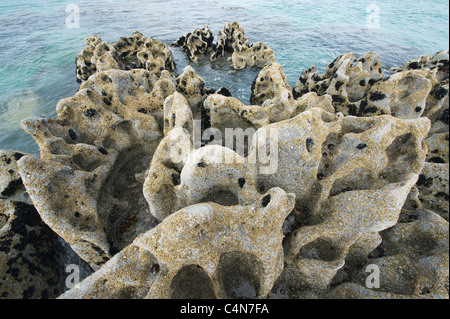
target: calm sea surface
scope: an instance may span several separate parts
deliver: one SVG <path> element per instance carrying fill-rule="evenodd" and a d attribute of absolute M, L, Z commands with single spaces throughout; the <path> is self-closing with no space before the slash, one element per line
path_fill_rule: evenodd
<path fill-rule="evenodd" d="M 381 56 L 383 66 L 387 69 L 422 54 L 431 53 L 449 48 L 449 0 L 402 1 L 374 0 L 347 1 L 311 0 L 286 1 L 276 0 L 248 0 L 244 1 L 168 0 L 151 1 L 147 0 L 89 1 L 83 0 L 59 1 L 1 0 L 0 5 L 0 149 L 14 149 L 38 155 L 38 149 L 33 139 L 20 128 L 21 119 L 37 116 L 54 117 L 56 104 L 61 99 L 75 94 L 78 87 L 75 75 L 75 56 L 85 45 L 84 39 L 96 33 L 105 41 L 116 42 L 120 36 L 129 36 L 137 29 L 147 37 L 153 37 L 169 45 L 182 35 L 206 24 L 213 30 L 215 36 L 225 23 L 237 20 L 242 24 L 251 43 L 262 41 L 274 49 L 277 61 L 283 66 L 291 86 L 295 85 L 296 81 L 303 70 L 315 64 L 322 71 L 338 55 L 351 51 L 357 55 L 376 50 Z M 217 63 L 212 65 L 205 59 L 196 64 L 190 64 L 206 81 L 209 88 L 229 87 L 235 97 L 249 104 L 251 83 L 259 70 L 233 71 L 228 63 Z M 73 4 L 80 8 L 80 28 L 67 28 L 66 23 L 66 7 Z M 173 52 L 177 66 L 176 72 L 180 73 L 189 62 L 184 53 L 174 47 Z"/>

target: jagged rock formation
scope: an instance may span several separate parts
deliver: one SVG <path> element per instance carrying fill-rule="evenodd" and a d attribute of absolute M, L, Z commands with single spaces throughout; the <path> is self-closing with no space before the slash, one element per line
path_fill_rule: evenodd
<path fill-rule="evenodd" d="M 343 271 L 343 280 L 349 282 L 338 286 L 333 292 L 334 298 L 376 298 L 380 299 L 429 298 L 448 298 L 449 277 L 448 272 L 449 249 L 448 244 L 449 233 L 448 222 L 438 215 L 430 211 L 419 208 L 415 210 L 402 210 L 398 223 L 393 227 L 380 233 L 382 242 L 370 256 L 366 263 L 376 265 L 380 268 L 380 287 L 376 289 L 369 289 L 365 287 L 366 265 L 360 265 L 359 270 L 347 274 Z"/>
<path fill-rule="evenodd" d="M 50 227 L 44 224 L 26 192 L 18 171 L 17 161 L 26 155 L 20 152 L 0 150 L 0 274 L 0 299 L 40 299 L 55 298 L 65 291 L 65 265 L 72 263 L 76 263 L 87 272 L 81 279 L 93 272 L 78 259 L 67 255 L 75 253 L 54 233 Z"/>
<path fill-rule="evenodd" d="M 433 56 L 425 55 L 409 61 L 399 68 L 392 68 L 392 74 L 388 77 L 384 78 L 378 55 L 374 52 L 363 55 L 356 60 L 352 53 L 342 55 L 335 59 L 327 68 L 324 74 L 319 74 L 314 66 L 303 72 L 293 90 L 294 97 L 298 100 L 309 94 L 315 93 L 322 97 L 331 97 L 333 108 L 344 115 L 365 116 L 388 114 L 398 118 L 411 119 L 425 117 L 431 119 L 431 127 L 426 142 L 429 149 L 424 170 L 418 181 L 418 186 L 421 191 L 420 197 L 425 208 L 433 210 L 448 220 L 448 152 L 449 110 L 449 78 L 448 73 L 449 55 L 448 50 L 435 53 Z"/>
<path fill-rule="evenodd" d="M 263 68 L 256 77 L 252 85 L 251 105 L 246 105 L 237 99 L 232 97 L 217 94 L 213 94 L 206 96 L 203 105 L 206 115 L 211 126 L 220 130 L 223 137 L 225 136 L 225 128 L 241 128 L 245 130 L 249 128 L 259 128 L 270 123 L 274 123 L 291 118 L 304 111 L 314 108 L 320 108 L 328 112 L 335 112 L 331 97 L 327 95 L 319 96 L 314 92 L 307 94 L 296 100 L 294 98 L 281 65 L 277 63 L 271 63 Z"/>
<path fill-rule="evenodd" d="M 253 203 L 247 206 L 238 206 L 226 207 L 211 202 L 188 207 L 173 214 L 167 218 L 156 228 L 142 235 L 92 276 L 61 297 L 64 298 L 126 298 L 135 297 L 158 298 L 234 298 L 238 297 L 263 298 L 268 294 L 274 282 L 283 269 L 282 235 L 281 228 L 284 219 L 294 206 L 294 198 L 292 194 L 286 194 L 281 188 L 275 188 L 262 195 Z"/>
<path fill-rule="evenodd" d="M 259 191 L 278 186 L 295 194 L 297 205 L 314 226 L 302 228 L 294 233 L 290 238 L 287 258 L 299 273 L 298 278 L 319 289 L 325 289 L 345 262 L 345 258 L 352 245 L 362 245 L 361 238 L 365 240 L 363 249 L 368 255 L 379 243 L 378 232 L 395 225 L 408 193 L 417 180 L 426 155 L 424 140 L 430 127 L 429 119 L 403 120 L 387 116 L 363 118 L 337 116 L 318 108 L 313 108 L 291 119 L 271 124 L 254 133 L 249 156 L 241 159 L 230 149 L 215 145 L 203 147 L 193 151 L 189 134 L 179 128 L 170 132 L 161 143 L 156 153 L 145 183 L 144 192 L 154 215 L 162 221 L 172 211 L 207 200 L 214 200 L 219 192 L 223 201 L 227 193 L 232 193 L 231 204 L 244 204 L 256 197 Z M 255 152 L 278 141 L 282 144 L 276 147 L 276 168 L 268 174 L 261 173 L 262 165 Z M 281 135 L 259 137 L 266 128 Z M 383 207 L 383 214 L 378 216 L 379 208 Z M 185 101 L 183 108 L 188 108 Z"/>
<path fill-rule="evenodd" d="M 448 94 L 448 51 L 437 52 L 431 61 L 428 55 L 418 59 L 423 62 L 409 62 L 401 68 L 394 69 L 395 72 L 385 79 L 378 54 L 374 52 L 365 54 L 356 59 L 353 53 L 344 54 L 335 59 L 326 69 L 325 74 L 319 74 L 315 66 L 304 71 L 293 89 L 294 98 L 298 98 L 310 92 L 315 92 L 320 96 L 331 95 L 335 109 L 345 115 L 364 116 L 387 114 L 402 118 L 417 118 L 423 115 L 430 118 L 445 105 L 445 98 Z"/>
<path fill-rule="evenodd" d="M 331 282 L 337 271 L 344 266 L 345 259 L 352 246 L 359 244 L 364 240 L 363 249 L 367 254 L 379 244 L 376 233 L 395 224 L 406 197 L 417 179 L 422 167 L 426 152 L 422 145 L 429 128 L 429 120 L 411 121 L 400 121 L 386 116 L 371 118 L 334 117 L 318 109 L 314 109 L 302 113 L 291 120 L 270 125 L 278 126 L 281 133 L 278 138 L 282 143 L 278 149 L 278 161 L 279 169 L 273 174 L 261 175 L 259 183 L 269 189 L 275 184 L 296 194 L 297 207 L 301 212 L 296 220 L 307 219 L 308 225 L 293 232 L 288 242 L 286 259 L 291 267 L 295 268 L 299 280 L 316 289 L 325 289 Z M 378 214 L 381 206 L 384 214 Z M 411 150 L 406 154 L 405 149 Z"/>
<path fill-rule="evenodd" d="M 84 82 L 93 74 L 111 69 L 130 70 L 132 69 L 143 68 L 147 70 L 151 73 L 159 76 L 164 69 L 172 73 L 175 69 L 175 65 L 172 54 L 167 45 L 153 38 L 145 38 L 140 32 L 136 31 L 129 37 L 122 37 L 115 43 L 111 44 L 107 42 L 103 42 L 99 36 L 95 35 L 86 39 L 87 46 L 76 56 L 76 72 L 77 78 L 80 82 Z"/>
<path fill-rule="evenodd" d="M 349 108 L 348 112 L 342 109 L 338 110 L 344 114 L 356 115 L 349 105 L 361 99 L 369 90 L 372 85 L 383 78 L 384 76 L 379 59 L 379 55 L 375 52 L 371 52 L 363 55 L 356 59 L 353 53 L 344 54 L 338 57 L 331 63 L 327 67 L 324 74 L 320 74 L 315 66 L 311 67 L 303 72 L 293 90 L 294 98 L 297 98 L 309 92 L 314 92 L 320 95 L 328 94 L 332 96 L 334 105 L 338 106 L 343 105 Z"/>
<path fill-rule="evenodd" d="M 226 53 L 232 53 L 235 51 L 241 51 L 244 47 L 248 47 L 250 43 L 249 38 L 245 36 L 244 28 L 236 21 L 232 23 L 229 22 L 225 24 L 223 30 L 219 30 L 217 44 L 215 45 L 215 49 L 210 58 L 211 62 L 213 62 L 220 56 L 225 56 Z"/>
<path fill-rule="evenodd" d="M 449 76 L 449 50 L 444 50 L 435 53 L 431 56 L 427 54 L 408 61 L 401 67 L 391 69 L 395 72 L 399 72 L 408 70 L 427 69 L 433 70 L 436 69 L 438 76 L 438 81 L 448 80 Z"/>
<path fill-rule="evenodd" d="M 0 268 L 4 274 L 0 297 L 55 297 L 64 291 L 62 274 L 52 265 L 64 265 L 63 250 L 72 249 L 96 271 L 60 298 L 272 298 L 276 297 L 373 298 L 448 298 L 448 50 L 411 60 L 385 78 L 378 54 L 371 52 L 356 59 L 352 53 L 340 55 L 320 75 L 315 67 L 305 70 L 292 90 L 281 65 L 274 61 L 273 51 L 261 43 L 252 46 L 238 22 L 226 24 L 214 46 L 212 32 L 208 27 L 191 32 L 175 43 L 189 52 L 192 61 L 212 50 L 211 61 L 229 54 L 235 70 L 255 65 L 262 68 L 252 85 L 250 106 L 244 104 L 223 87 L 216 91 L 205 87 L 205 80 L 189 65 L 175 79 L 173 57 L 165 44 L 136 32 L 112 45 L 95 36 L 87 40 L 87 46 L 77 58 L 77 77 L 83 82 L 75 96 L 59 101 L 56 119 L 38 118 L 23 121 L 22 126 L 40 146 L 40 158 L 11 151 L 0 153 Z M 381 270 L 380 287 L 369 289 L 366 285 L 368 265 Z"/>
<path fill-rule="evenodd" d="M 189 59 L 194 62 L 198 62 L 198 57 L 207 53 L 212 49 L 213 45 L 214 38 L 212 30 L 206 25 L 205 27 L 201 29 L 199 28 L 183 36 L 172 44 L 173 47 L 180 47 L 189 54 Z"/>
<path fill-rule="evenodd" d="M 142 195 L 142 181 L 139 176 L 145 171 L 162 136 L 164 112 L 163 107 L 165 98 L 175 92 L 175 85 L 165 70 L 159 78 L 147 70 L 134 70 L 130 71 L 110 70 L 96 74 L 83 84 L 75 96 L 60 101 L 57 107 L 58 117 L 54 119 L 37 118 L 23 122 L 23 128 L 34 137 L 41 150 L 41 159 L 25 156 L 19 164 L 22 178 L 35 205 L 44 221 L 72 246 L 74 250 L 95 269 L 110 258 L 111 254 L 129 244 L 139 231 L 136 227 L 137 220 L 141 221 L 140 226 L 146 228 L 151 221 L 146 211 L 147 207 Z M 124 187 L 120 183 L 124 183 L 128 186 Z"/>
<path fill-rule="evenodd" d="M 192 67 L 188 65 L 184 68 L 183 72 L 180 76 L 176 78 L 177 90 L 179 93 L 183 94 L 187 101 L 196 119 L 201 118 L 201 106 L 205 96 L 205 82 L 202 77 L 198 75 Z"/>
<path fill-rule="evenodd" d="M 202 29 L 197 29 L 183 36 L 172 44 L 173 47 L 181 46 L 183 50 L 189 53 L 189 59 L 194 62 L 198 62 L 199 57 L 211 51 L 210 61 L 214 62 L 220 57 L 227 57 L 232 63 L 232 67 L 237 70 L 256 66 L 261 68 L 274 61 L 274 51 L 263 42 L 259 42 L 255 44 L 250 44 L 249 38 L 245 36 L 243 27 L 236 21 L 226 23 L 223 30 L 219 30 L 217 43 L 213 43 L 214 38 L 211 30 L 206 26 Z"/>

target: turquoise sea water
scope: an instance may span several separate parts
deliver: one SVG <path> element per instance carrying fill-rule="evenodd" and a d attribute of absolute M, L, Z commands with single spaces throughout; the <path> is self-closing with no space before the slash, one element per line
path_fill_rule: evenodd
<path fill-rule="evenodd" d="M 137 29 L 147 37 L 154 37 L 169 45 L 183 34 L 208 24 L 215 34 L 228 22 L 237 20 L 242 24 L 252 44 L 262 40 L 275 51 L 276 59 L 283 67 L 292 87 L 303 70 L 315 64 L 321 71 L 338 55 L 351 51 L 358 55 L 372 51 L 377 51 L 385 68 L 403 64 L 407 59 L 449 48 L 449 0 L 398 1 L 380 0 L 338 1 L 323 0 L 319 1 L 308 0 L 286 1 L 278 0 L 214 1 L 198 0 L 134 0 L 102 1 L 72 0 L 66 1 L 46 0 L 29 1 L 0 2 L 0 148 L 20 150 L 38 155 L 38 149 L 33 139 L 20 128 L 21 119 L 37 116 L 54 117 L 56 104 L 60 99 L 74 95 L 78 87 L 75 75 L 75 56 L 85 45 L 84 39 L 96 33 L 105 41 L 116 42 L 120 36 L 129 36 Z M 208 87 L 217 88 L 224 85 L 230 88 L 234 96 L 247 103 L 250 96 L 250 85 L 259 70 L 232 71 L 228 63 L 209 64 L 208 60 L 201 60 L 198 65 L 190 64 L 206 81 Z M 66 28 L 66 7 L 70 4 L 76 4 L 80 10 L 80 28 Z M 190 62 L 177 47 L 173 51 L 179 74 Z M 378 10 L 379 28 L 370 28 L 376 20 L 372 19 Z"/>

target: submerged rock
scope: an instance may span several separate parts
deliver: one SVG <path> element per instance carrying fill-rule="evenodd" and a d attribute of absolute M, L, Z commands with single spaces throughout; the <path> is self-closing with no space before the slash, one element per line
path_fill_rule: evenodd
<path fill-rule="evenodd" d="M 30 89 L 26 89 L 19 92 L 16 92 L 7 98 L 5 102 L 0 104 L 0 121 L 2 124 L 0 127 L 0 134 L 5 134 L 5 133 L 20 129 L 20 121 L 25 118 L 32 117 L 37 112 L 40 99 L 38 95 L 34 91 Z"/>

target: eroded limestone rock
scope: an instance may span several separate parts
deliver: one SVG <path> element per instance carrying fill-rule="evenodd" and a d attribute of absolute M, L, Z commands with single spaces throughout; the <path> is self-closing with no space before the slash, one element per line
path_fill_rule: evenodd
<path fill-rule="evenodd" d="M 448 219 L 448 52 L 410 62 L 385 79 L 378 55 L 374 51 L 356 59 L 352 53 L 340 55 L 320 75 L 315 67 L 306 70 L 292 91 L 280 64 L 274 62 L 273 51 L 261 42 L 252 46 L 241 25 L 236 22 L 226 24 L 219 36 L 210 59 L 228 55 L 235 69 L 254 66 L 262 67 L 252 86 L 251 105 L 245 105 L 224 88 L 215 91 L 205 87 L 205 81 L 188 65 L 174 82 L 170 73 L 175 68 L 170 50 L 157 40 L 147 39 L 138 32 L 111 45 L 95 36 L 87 40 L 88 45 L 77 58 L 77 76 L 84 82 L 75 96 L 58 103 L 56 119 L 32 119 L 23 122 L 23 128 L 34 137 L 41 150 L 41 157 L 23 156 L 18 162 L 20 176 L 40 217 L 49 227 L 66 241 L 96 272 L 65 294 L 61 298 L 260 298 L 287 295 L 296 298 L 315 297 L 431 298 L 448 296 L 448 223 L 437 214 Z M 189 51 L 192 60 L 209 51 L 213 40 L 211 29 L 204 27 L 177 41 Z M 375 264 L 385 273 L 380 290 L 364 289 L 364 265 Z M 0 191 L 20 196 L 24 189 L 13 191 L 18 174 L 6 167 L 0 173 Z M 2 230 L 14 221 L 14 213 L 20 214 L 14 201 L 7 199 L 3 204 Z M 226 134 L 229 129 L 242 130 L 228 139 Z M 197 134 L 195 120 L 200 120 L 200 138 Z"/>
<path fill-rule="evenodd" d="M 170 158 L 187 152 L 169 152 L 174 149 L 182 150 L 182 144 L 190 148 L 190 136 L 182 131 L 171 131 L 160 146 L 161 151 L 152 163 L 144 188 L 144 193 L 158 219 L 166 218 L 174 210 L 206 200 L 215 200 L 213 192 L 222 191 L 222 200 L 227 192 L 231 192 L 240 204 L 250 201 L 260 192 L 278 185 L 296 195 L 296 203 L 303 211 L 303 217 L 307 216 L 310 226 L 300 228 L 289 237 L 287 260 L 299 273 L 301 280 L 318 289 L 325 289 L 339 270 L 343 267 L 347 254 L 357 246 L 368 254 L 380 243 L 377 233 L 396 224 L 401 209 L 411 189 L 415 184 L 422 169 L 427 149 L 423 144 L 431 123 L 427 119 L 405 120 L 387 116 L 363 118 L 338 116 L 318 108 L 312 108 L 291 119 L 267 125 L 254 133 L 248 157 L 226 163 L 222 157 L 215 166 L 215 155 L 227 155 L 221 146 L 208 146 L 190 152 L 186 158 Z M 261 173 L 261 168 L 269 168 L 260 162 L 249 160 L 256 158 L 256 149 L 278 142 L 275 167 L 270 174 Z M 276 135 L 265 135 L 261 139 L 262 129 L 275 129 Z M 236 162 L 243 164 L 236 172 Z M 245 183 L 239 185 L 240 175 Z M 381 206 L 384 214 L 378 214 Z"/>
<path fill-rule="evenodd" d="M 304 71 L 293 89 L 293 94 L 296 99 L 310 92 L 315 92 L 320 96 L 331 95 L 334 108 L 345 115 L 366 116 L 389 114 L 401 118 L 417 118 L 423 115 L 432 118 L 445 104 L 445 98 L 448 93 L 448 71 L 446 77 L 444 70 L 446 64 L 448 69 L 448 54 L 436 54 L 441 60 L 434 59 L 432 63 L 422 63 L 420 67 L 404 67 L 396 69 L 394 73 L 385 79 L 378 54 L 372 52 L 363 55 L 357 59 L 352 53 L 344 54 L 336 58 L 326 69 L 324 74 L 320 74 L 315 66 Z"/>
<path fill-rule="evenodd" d="M 427 162 L 442 164 L 448 162 L 448 94 L 449 90 L 448 75 L 448 50 L 439 52 L 431 56 L 425 55 L 409 61 L 399 68 L 392 68 L 393 73 L 388 77 L 384 79 L 378 55 L 371 53 L 365 55 L 356 60 L 352 54 L 345 54 L 339 57 L 328 66 L 324 74 L 319 74 L 314 66 L 304 71 L 293 91 L 297 100 L 312 92 L 323 97 L 330 95 L 332 99 L 332 104 L 336 111 L 345 115 L 366 116 L 389 114 L 398 118 L 412 119 L 423 117 L 429 118 L 432 124 L 426 142 L 430 149 L 426 158 Z M 424 189 L 423 184 L 419 188 L 427 194 L 420 197 L 427 203 L 426 207 L 434 210 L 448 219 L 448 207 L 442 204 L 443 200 L 448 197 L 448 188 L 446 182 L 448 178 L 448 170 L 436 168 L 433 179 L 438 178 L 443 183 L 435 183 L 440 186 L 432 192 L 436 196 L 429 196 L 430 192 Z M 425 175 L 431 173 L 427 170 Z"/>
<path fill-rule="evenodd" d="M 231 149 L 217 145 L 210 145 L 197 149 L 193 149 L 190 136 L 180 129 L 174 129 L 162 141 L 156 152 L 144 185 L 144 194 L 149 204 L 151 214 L 161 221 L 175 211 L 194 204 L 209 201 L 230 205 L 246 205 L 254 200 L 259 194 L 256 187 L 256 167 L 250 163 Z M 179 152 L 185 156 L 180 157 Z"/>
<path fill-rule="evenodd" d="M 264 298 L 283 269 L 282 233 L 281 228 L 284 219 L 294 206 L 294 198 L 292 194 L 286 194 L 281 188 L 273 188 L 258 198 L 255 202 L 246 206 L 223 206 L 213 203 L 199 204 L 185 208 L 171 215 L 155 228 L 138 237 L 130 246 L 124 249 L 98 271 L 65 294 L 61 298 L 234 298 L 240 297 L 255 298 Z"/>
<path fill-rule="evenodd" d="M 184 69 L 182 74 L 178 76 L 176 80 L 177 86 L 177 91 L 185 96 L 188 102 L 195 118 L 197 119 L 201 117 L 201 104 L 203 101 L 205 93 L 205 82 L 202 77 L 198 75 L 192 67 L 188 65 Z"/>
<path fill-rule="evenodd" d="M 248 67 L 250 68 L 254 66 L 261 67 L 261 68 L 275 61 L 274 51 L 263 42 L 259 42 L 255 44 L 250 44 L 250 39 L 246 37 L 242 26 L 236 21 L 235 22 L 226 24 L 222 32 L 219 31 L 218 42 L 213 53 L 210 58 L 212 62 L 216 60 L 218 56 L 225 56 L 226 52 L 231 52 L 231 59 L 233 68 L 239 70 Z"/>
<path fill-rule="evenodd" d="M 371 52 L 360 56 L 357 60 L 353 53 L 344 54 L 338 57 L 331 63 L 327 67 L 324 74 L 320 74 L 315 66 L 311 67 L 303 72 L 293 90 L 294 99 L 296 99 L 310 92 L 315 92 L 320 96 L 327 94 L 331 96 L 333 101 L 333 105 L 336 109 L 344 114 L 357 115 L 358 111 L 355 102 L 360 101 L 370 89 L 373 84 L 382 79 L 384 75 L 381 66 L 379 59 L 379 55 L 375 52 Z"/>
<path fill-rule="evenodd" d="M 247 67 L 250 68 L 255 66 L 261 68 L 275 61 L 274 52 L 269 46 L 262 42 L 259 42 L 250 46 L 244 46 L 235 50 L 232 55 L 231 59 L 233 68 L 237 70 L 243 69 Z"/>
<path fill-rule="evenodd" d="M 242 128 L 244 131 L 249 128 L 257 129 L 267 124 L 289 119 L 302 112 L 315 107 L 320 108 L 329 112 L 334 112 L 331 96 L 327 95 L 319 96 L 313 92 L 305 95 L 296 100 L 294 99 L 285 74 L 281 65 L 277 63 L 271 63 L 262 69 L 255 79 L 252 85 L 251 105 L 246 105 L 236 98 L 215 94 L 210 95 L 205 98 L 203 106 L 207 117 L 211 127 L 219 129 L 223 137 L 225 134 L 225 128 Z"/>
<path fill-rule="evenodd" d="M 381 232 L 382 242 L 370 255 L 365 264 L 357 271 L 346 275 L 346 280 L 350 282 L 338 286 L 332 293 L 335 298 L 361 298 L 394 299 L 415 298 L 419 299 L 426 298 L 448 298 L 448 290 L 449 280 L 448 271 L 449 267 L 448 258 L 449 249 L 448 244 L 449 230 L 447 221 L 431 211 L 420 209 L 414 210 L 402 210 L 398 223 L 393 227 Z M 377 266 L 380 272 L 379 288 L 368 289 L 365 282 L 367 275 L 365 269 L 368 264 Z"/>
<path fill-rule="evenodd" d="M 8 199 L 0 199 L 0 269 L 1 273 L 0 298 L 5 299 L 40 299 L 55 298 L 64 291 L 62 281 L 63 264 L 58 270 L 58 263 L 56 252 L 62 248 L 58 244 L 56 234 L 42 222 L 39 215 L 33 206 L 27 203 Z"/>
<path fill-rule="evenodd" d="M 217 43 L 213 43 L 214 38 L 211 30 L 206 26 L 202 29 L 199 28 L 183 36 L 172 44 L 173 47 L 181 46 L 183 50 L 188 52 L 190 61 L 198 62 L 198 58 L 211 51 L 210 60 L 212 62 L 216 61 L 218 57 L 227 57 L 232 63 L 232 67 L 237 70 L 248 68 L 255 66 L 262 68 L 268 64 L 274 62 L 274 51 L 263 42 L 259 42 L 255 44 L 250 44 L 249 38 L 245 36 L 243 27 L 236 21 L 231 23 L 227 22 L 222 30 L 219 31 Z"/>
<path fill-rule="evenodd" d="M 265 109 L 269 109 L 271 122 L 277 122 L 289 118 L 297 107 L 297 105 L 294 100 L 285 74 L 280 64 L 276 63 L 272 63 L 261 70 L 257 77 L 255 79 L 252 85 L 252 94 L 250 100 L 251 104 L 260 105 Z"/>
<path fill-rule="evenodd" d="M 433 163 L 449 163 L 449 132 L 443 133 L 437 133 L 430 136 L 426 139 L 426 142 L 429 150 L 427 156 L 426 161 Z"/>
<path fill-rule="evenodd" d="M 223 30 L 219 30 L 217 43 L 215 46 L 214 51 L 211 55 L 210 59 L 212 63 L 220 56 L 225 56 L 226 53 L 233 53 L 236 49 L 240 49 L 244 46 L 249 46 L 249 39 L 245 35 L 243 28 L 237 21 L 231 22 L 233 23 L 227 22 L 224 27 Z"/>
<path fill-rule="evenodd" d="M 23 186 L 19 172 L 17 168 L 17 161 L 25 155 L 21 152 L 4 150 L 0 150 L 0 199 L 9 199 L 24 202 L 31 204 L 31 202 Z"/>
<path fill-rule="evenodd" d="M 122 37 L 115 43 L 103 42 L 99 36 L 95 35 L 86 39 L 87 46 L 76 56 L 77 78 L 80 82 L 84 82 L 93 74 L 111 69 L 129 70 L 139 68 L 145 68 L 151 73 L 159 77 L 162 71 L 166 70 L 170 72 L 174 72 L 175 66 L 172 54 L 167 45 L 153 38 L 145 38 L 140 32 L 136 31 L 129 37 Z"/>
<path fill-rule="evenodd" d="M 260 106 L 256 105 L 246 105 L 239 100 L 233 97 L 228 97 L 218 94 L 212 94 L 207 97 L 204 102 L 204 109 L 210 123 L 210 126 L 221 130 L 224 137 L 225 128 L 241 128 L 244 130 L 250 127 L 253 128 L 258 128 L 270 123 L 269 113 Z"/>
<path fill-rule="evenodd" d="M 41 217 L 54 231 L 68 242 L 75 251 L 95 269 L 110 258 L 110 256 L 130 243 L 138 233 L 148 228 L 153 223 L 147 213 L 147 205 L 142 193 L 143 180 L 139 178 L 145 171 L 161 138 L 164 125 L 164 102 L 166 97 L 174 93 L 176 88 L 168 73 L 164 71 L 159 79 L 147 70 L 124 71 L 120 70 L 109 70 L 94 75 L 82 85 L 76 95 L 59 102 L 57 108 L 58 117 L 54 119 L 41 118 L 23 121 L 23 128 L 35 138 L 41 150 L 41 158 L 23 157 L 19 164 L 20 172 L 25 185 Z"/>
<path fill-rule="evenodd" d="M 271 175 L 258 174 L 258 184 L 267 189 L 277 185 L 295 194 L 297 205 L 303 212 L 311 226 L 301 227 L 290 237 L 287 257 L 302 274 L 301 278 L 311 285 L 324 288 L 344 264 L 345 257 L 350 247 L 356 243 L 363 234 L 380 231 L 395 225 L 402 206 L 411 188 L 415 183 L 422 169 L 426 151 L 423 142 L 429 128 L 428 119 L 410 120 L 402 120 L 387 116 L 366 118 L 342 117 L 327 113 L 319 109 L 312 109 L 298 115 L 292 119 L 269 125 L 278 128 L 278 170 Z M 258 141 L 258 131 L 252 138 Z M 384 214 L 378 214 L 381 206 Z"/>
<path fill-rule="evenodd" d="M 432 70 L 437 69 L 438 81 L 443 81 L 449 78 L 449 50 L 444 50 L 435 53 L 432 57 L 428 54 L 412 59 L 408 61 L 402 66 L 398 68 L 392 68 L 392 71 L 397 72 L 409 70 L 426 69 L 430 69 Z"/>
<path fill-rule="evenodd" d="M 369 91 L 365 99 L 361 101 L 359 111 L 367 116 L 374 114 L 390 114 L 396 117 L 403 118 L 416 118 L 420 117 L 425 109 L 427 97 L 432 87 L 432 81 L 427 79 L 428 73 L 415 70 L 392 74 L 386 81 L 379 82 L 373 85 Z M 365 106 L 363 111 L 361 105 Z"/>
<path fill-rule="evenodd" d="M 437 213 L 448 221 L 449 215 L 449 168 L 448 164 L 432 163 L 427 162 L 422 170 L 417 183 L 417 187 L 419 191 L 419 198 L 421 201 L 424 208 L 429 209 Z"/>
<path fill-rule="evenodd" d="M 207 53 L 212 49 L 213 45 L 214 38 L 212 30 L 206 25 L 205 27 L 201 29 L 199 28 L 183 36 L 172 44 L 173 47 L 181 46 L 183 50 L 189 52 L 189 59 L 194 62 L 198 62 L 198 57 Z"/>
<path fill-rule="evenodd" d="M 40 299 L 55 298 L 65 291 L 66 264 L 76 263 L 88 274 L 92 273 L 88 266 L 82 263 L 60 238 L 42 221 L 31 201 L 24 187 L 17 168 L 17 160 L 26 155 L 21 152 L 0 150 L 0 188 L 1 192 L 0 203 L 0 295 L 0 299 Z M 84 278 L 86 274 L 80 273 L 80 279 Z"/>

